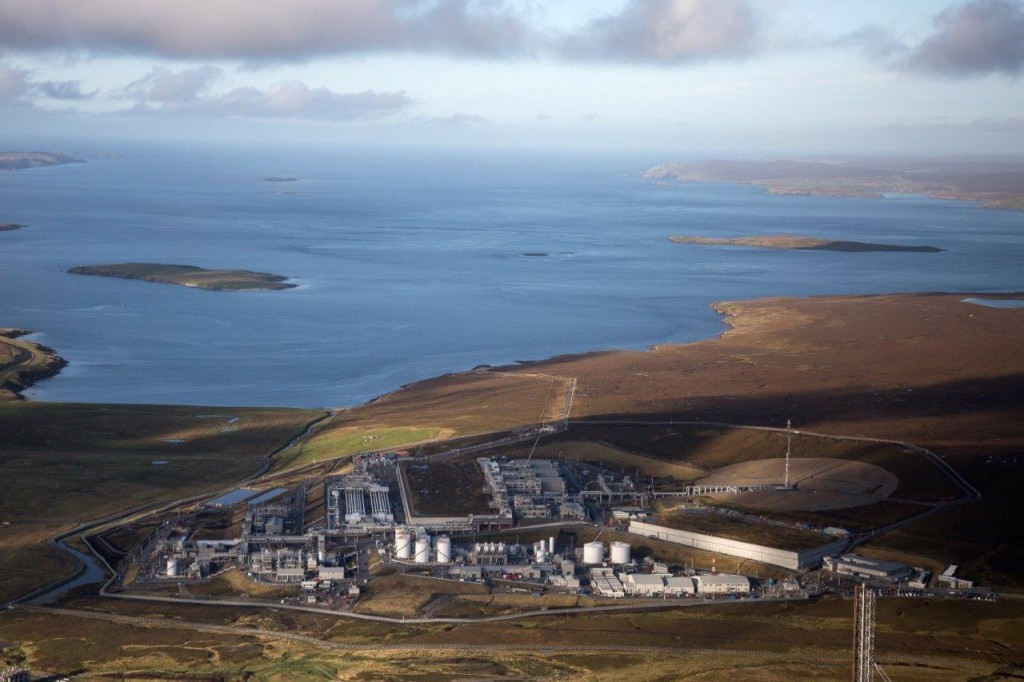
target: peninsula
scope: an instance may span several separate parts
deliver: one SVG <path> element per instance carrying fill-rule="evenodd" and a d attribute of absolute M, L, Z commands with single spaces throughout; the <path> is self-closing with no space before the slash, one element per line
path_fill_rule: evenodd
<path fill-rule="evenodd" d="M 882 244 L 852 241 L 842 241 L 808 237 L 779 235 L 727 238 L 711 238 L 695 236 L 673 236 L 668 239 L 674 243 L 713 246 L 737 246 L 789 250 L 816 250 L 846 252 L 908 252 L 937 253 L 945 250 L 932 246 L 915 246 Z"/>
<path fill-rule="evenodd" d="M 226 291 L 253 290 L 277 290 L 295 288 L 297 285 L 286 282 L 287 278 L 280 275 L 243 270 L 207 269 L 189 265 L 176 265 L 153 263 L 124 263 L 120 264 L 75 266 L 69 269 L 68 273 L 140 280 L 173 284 L 204 289 Z"/>
<path fill-rule="evenodd" d="M 265 182 L 297 182 L 298 178 L 290 176 L 271 176 L 263 178 Z"/>
<path fill-rule="evenodd" d="M 24 225 L 13 223 L 0 223 L 0 231 L 11 231 L 21 229 Z"/>
<path fill-rule="evenodd" d="M 949 158 L 945 159 L 923 159 L 888 157 L 828 157 L 830 158 L 753 160 L 707 160 L 661 164 L 650 168 L 642 176 L 647 179 L 746 184 L 764 188 L 769 194 L 842 197 L 880 197 L 886 194 L 918 194 L 935 198 L 978 201 L 987 208 L 1024 209 L 1024 161 L 1002 159 L 986 160 Z"/>
<path fill-rule="evenodd" d="M 85 163 L 84 160 L 61 153 L 37 152 L 5 151 L 0 153 L 0 170 L 19 170 L 37 167 L 75 163 Z"/>

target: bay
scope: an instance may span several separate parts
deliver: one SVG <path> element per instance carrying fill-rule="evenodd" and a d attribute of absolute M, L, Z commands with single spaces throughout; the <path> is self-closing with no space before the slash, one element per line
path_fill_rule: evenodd
<path fill-rule="evenodd" d="M 928 291 L 1003 292 L 1020 290 L 1024 248 L 1024 213 L 981 209 L 973 203 L 910 197 L 871 199 L 769 196 L 754 187 L 712 184 L 658 185 L 639 177 L 645 168 L 668 158 L 527 151 L 335 148 L 222 148 L 122 144 L 123 158 L 97 158 L 83 141 L 89 163 L 0 174 L 0 221 L 27 224 L 22 230 L 0 234 L 0 326 L 27 327 L 71 362 L 57 377 L 38 383 L 26 396 L 39 400 L 224 405 L 351 406 L 415 380 L 475 367 L 611 348 L 634 348 L 713 337 L 725 328 L 709 303 L 759 297 Z M 142 260 L 262 271 L 288 275 L 299 288 L 277 292 L 210 292 L 169 285 L 67 274 L 69 266 Z M 938 246 L 943 253 L 845 253 L 692 246 L 668 243 L 669 235 L 722 237 L 789 233 L 840 240 Z M 294 176 L 297 182 L 266 182 L 267 176 Z"/>

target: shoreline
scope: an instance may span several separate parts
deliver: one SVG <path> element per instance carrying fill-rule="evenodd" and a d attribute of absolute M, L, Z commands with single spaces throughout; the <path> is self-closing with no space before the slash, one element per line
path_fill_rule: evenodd
<path fill-rule="evenodd" d="M 20 339 L 35 332 L 20 328 L 0 328 L 0 350 L 4 351 L 5 364 L 0 365 L 0 404 L 6 400 L 29 400 L 22 393 L 38 382 L 58 375 L 62 369 L 69 364 L 67 360 L 59 355 L 55 349 L 39 343 Z M 11 367 L 6 367 L 6 357 L 9 353 L 16 364 Z"/>
<path fill-rule="evenodd" d="M 787 304 L 824 305 L 838 303 L 890 299 L 922 299 L 933 297 L 981 298 L 999 300 L 1019 300 L 1024 298 L 1024 292 L 906 292 L 882 294 L 814 295 L 802 297 L 770 297 L 711 302 L 707 306 L 718 315 L 724 328 L 715 335 L 691 341 L 658 343 L 648 345 L 641 349 L 609 348 L 589 351 L 563 353 L 533 360 L 523 360 L 494 365 L 485 364 L 410 381 L 358 403 L 331 408 L 336 410 L 350 411 L 376 406 L 402 393 L 421 390 L 427 384 L 436 385 L 476 376 L 492 376 L 498 374 L 517 374 L 558 365 L 594 361 L 622 356 L 642 356 L 666 352 L 677 352 L 727 339 L 749 320 L 743 320 L 743 311 L 737 308 L 783 306 Z M 46 369 L 19 371 L 0 384 L 0 391 L 10 391 L 20 400 L 35 400 L 22 396 L 22 392 L 43 380 L 55 377 L 70 363 L 54 349 L 34 342 L 21 342 L 31 345 L 48 358 Z M 35 332 L 29 330 L 0 328 L 0 343 L 4 338 L 15 339 Z M 115 402 L 74 400 L 70 402 L 96 404 L 123 404 Z M 254 405 L 249 406 L 288 409 L 296 409 L 290 405 Z M 17 390 L 10 390 L 7 386 L 16 377 Z M 189 402 L 188 406 L 204 407 L 209 405 Z M 999 307 L 992 310 L 1008 311 L 1016 309 Z M 64 403 L 65 401 L 43 401 L 38 402 Z M 166 406 L 182 406 L 178 402 Z"/>

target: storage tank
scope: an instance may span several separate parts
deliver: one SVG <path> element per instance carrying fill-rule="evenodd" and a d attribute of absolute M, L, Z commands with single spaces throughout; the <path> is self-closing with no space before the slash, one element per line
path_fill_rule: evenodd
<path fill-rule="evenodd" d="M 585 565 L 598 565 L 603 562 L 604 552 L 604 546 L 599 542 L 589 542 L 584 545 L 584 549 L 583 560 Z"/>
<path fill-rule="evenodd" d="M 549 541 L 548 552 L 553 555 L 555 554 L 555 536 L 550 536 Z"/>
<path fill-rule="evenodd" d="M 173 557 L 169 557 L 167 561 L 166 572 L 167 577 L 173 577 L 177 576 L 178 563 L 177 559 Z"/>
<path fill-rule="evenodd" d="M 610 547 L 611 555 L 611 563 L 615 565 L 622 565 L 630 563 L 631 557 L 631 549 L 629 544 L 621 541 L 616 541 L 611 543 Z"/>
<path fill-rule="evenodd" d="M 535 560 L 536 562 L 541 563 L 545 562 L 547 558 L 546 553 L 546 544 L 544 541 L 536 542 L 533 547 Z"/>
<path fill-rule="evenodd" d="M 442 563 L 446 564 L 451 562 L 451 539 L 447 536 L 441 536 L 437 538 L 436 545 L 436 559 L 437 563 Z"/>
<path fill-rule="evenodd" d="M 416 540 L 415 547 L 415 563 L 430 563 L 430 543 L 429 536 Z"/>
<path fill-rule="evenodd" d="M 412 555 L 412 535 L 410 529 L 406 527 L 398 527 L 395 531 L 395 549 L 397 558 L 409 560 Z"/>

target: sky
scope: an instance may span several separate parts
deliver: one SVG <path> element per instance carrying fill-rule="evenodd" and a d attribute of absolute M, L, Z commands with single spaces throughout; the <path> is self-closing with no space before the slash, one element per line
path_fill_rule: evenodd
<path fill-rule="evenodd" d="M 0 139 L 5 145 L 52 136 L 98 139 L 213 140 L 461 146 L 509 146 L 736 155 L 861 153 L 880 154 L 1001 154 L 1024 151 L 1024 0 L 554 0 L 88 0 L 0 0 Z"/>

